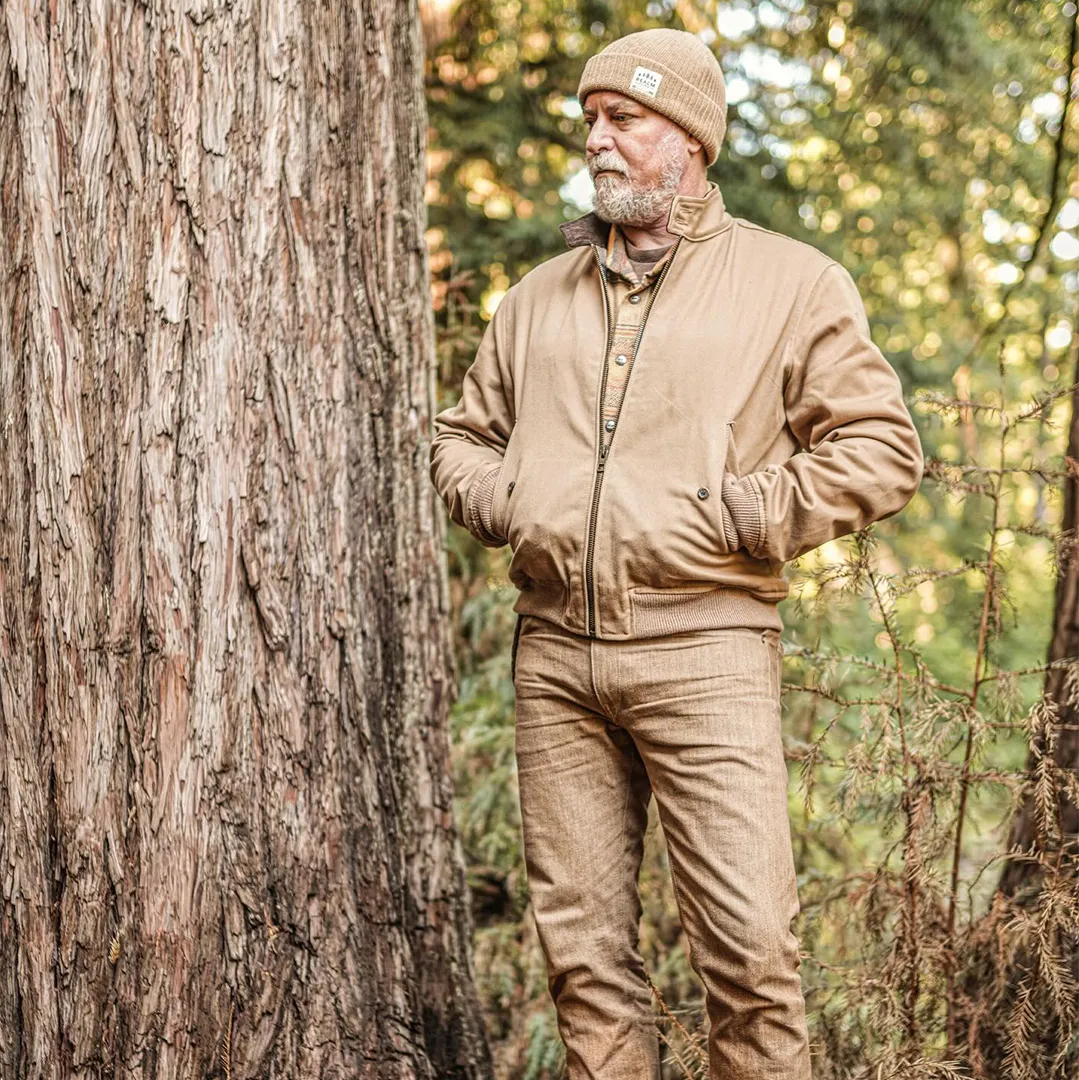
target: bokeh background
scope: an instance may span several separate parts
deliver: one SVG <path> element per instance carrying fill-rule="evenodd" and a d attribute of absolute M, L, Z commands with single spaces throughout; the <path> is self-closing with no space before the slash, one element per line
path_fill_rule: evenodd
<path fill-rule="evenodd" d="M 921 490 L 902 513 L 787 565 L 792 595 L 784 604 L 784 722 L 802 913 L 798 922 L 816 1077 L 1079 1077 L 1075 1015 L 1079 900 L 1071 858 L 1076 790 L 1072 666 L 1066 655 L 1046 670 L 1076 620 L 1067 578 L 1074 535 L 1063 495 L 1077 463 L 1068 455 L 1076 374 L 1079 291 L 1079 138 L 1075 3 L 867 0 L 704 3 L 676 0 L 550 3 L 542 0 L 429 0 L 423 7 L 429 120 L 427 231 L 439 358 L 439 407 L 454 403 L 483 329 L 507 289 L 534 265 L 565 249 L 557 225 L 590 209 L 577 83 L 586 58 L 625 32 L 666 25 L 695 32 L 716 51 L 728 80 L 728 139 L 711 173 L 732 213 L 812 244 L 847 266 L 860 287 L 876 343 L 900 375 L 928 460 Z M 515 591 L 506 578 L 509 550 L 488 551 L 455 526 L 447 535 L 459 677 L 452 732 L 457 806 L 473 897 L 475 966 L 499 1077 L 527 1080 L 559 1077 L 563 1058 L 527 898 L 513 756 L 513 692 L 509 668 Z M 667 1076 L 706 1077 L 702 991 L 688 959 L 653 803 L 643 875 L 642 949 L 653 984 Z M 1065 605 L 1053 623 L 1058 585 Z"/>

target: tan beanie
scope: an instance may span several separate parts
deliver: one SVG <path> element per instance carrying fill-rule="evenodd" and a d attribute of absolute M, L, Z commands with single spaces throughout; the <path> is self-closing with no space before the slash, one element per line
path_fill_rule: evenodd
<path fill-rule="evenodd" d="M 617 91 L 672 120 L 702 142 L 708 166 L 717 160 L 726 129 L 726 103 L 725 82 L 719 62 L 703 40 L 688 32 L 664 27 L 632 33 L 614 41 L 586 62 L 576 96 L 583 105 L 587 94 L 595 90 Z"/>

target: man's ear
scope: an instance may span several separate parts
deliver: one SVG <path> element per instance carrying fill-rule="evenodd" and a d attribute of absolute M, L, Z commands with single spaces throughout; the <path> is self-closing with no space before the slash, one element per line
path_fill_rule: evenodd
<path fill-rule="evenodd" d="M 702 150 L 703 145 L 699 139 L 691 135 L 687 135 L 687 148 L 690 154 L 696 154 Z"/>

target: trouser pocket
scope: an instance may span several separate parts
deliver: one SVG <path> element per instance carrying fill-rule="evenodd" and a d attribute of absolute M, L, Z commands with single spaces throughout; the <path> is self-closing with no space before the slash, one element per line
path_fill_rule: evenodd
<path fill-rule="evenodd" d="M 517 616 L 511 651 L 511 681 L 515 681 L 516 664 L 517 654 L 520 635 L 523 616 L 519 613 Z"/>

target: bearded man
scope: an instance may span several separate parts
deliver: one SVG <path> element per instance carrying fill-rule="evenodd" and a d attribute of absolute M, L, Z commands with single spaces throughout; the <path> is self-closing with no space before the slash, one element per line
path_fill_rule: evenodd
<path fill-rule="evenodd" d="M 588 60 L 577 92 L 589 130 L 585 154 L 595 187 L 594 212 L 561 227 L 570 250 L 533 269 L 508 291 L 487 327 L 457 406 L 436 416 L 430 475 L 452 518 L 489 547 L 510 543 L 518 618 L 514 643 L 515 733 L 525 858 L 530 893 L 571 1080 L 652 1080 L 659 1075 L 658 1037 L 637 935 L 641 910 L 637 881 L 650 798 L 655 795 L 691 962 L 705 989 L 711 1076 L 717 1080 L 807 1080 L 811 1071 L 797 944 L 790 925 L 798 910 L 780 721 L 783 564 L 820 545 L 899 512 L 917 490 L 923 471 L 922 450 L 896 374 L 873 342 L 857 288 L 844 267 L 812 246 L 731 215 L 705 170 L 716 161 L 725 131 L 725 85 L 719 63 L 699 38 L 659 28 L 627 35 Z"/>

